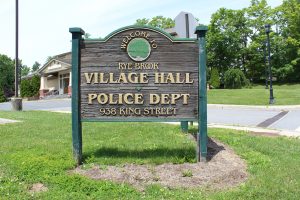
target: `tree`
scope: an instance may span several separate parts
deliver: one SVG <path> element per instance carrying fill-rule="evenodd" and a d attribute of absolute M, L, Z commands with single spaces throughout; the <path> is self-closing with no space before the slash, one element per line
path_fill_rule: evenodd
<path fill-rule="evenodd" d="M 247 25 L 251 29 L 251 33 L 248 37 L 249 43 L 248 42 L 247 61 L 246 65 L 247 71 L 247 75 L 249 79 L 255 80 L 259 80 L 265 77 L 265 70 L 266 66 L 264 60 L 264 48 L 266 48 L 266 41 L 265 24 L 274 24 L 271 18 L 272 12 L 271 7 L 267 4 L 266 0 L 251 0 L 251 3 L 249 7 L 245 9 L 246 13 L 247 21 Z"/>
<path fill-rule="evenodd" d="M 272 57 L 275 62 L 272 63 L 275 67 L 274 71 L 276 76 L 283 81 L 300 81 L 300 2 L 296 0 L 285 0 L 282 5 L 276 8 L 274 12 L 274 17 L 273 19 L 276 23 L 276 29 L 274 34 L 274 38 L 272 41 L 275 46 L 273 45 L 275 49 L 273 50 L 275 54 Z"/>
<path fill-rule="evenodd" d="M 220 79 L 218 70 L 215 68 L 214 67 L 211 71 L 211 73 L 209 83 L 213 88 L 219 88 L 220 86 Z"/>
<path fill-rule="evenodd" d="M 212 68 L 217 68 L 221 75 L 222 83 L 223 81 L 225 71 L 231 68 L 243 68 L 244 71 L 246 71 L 245 62 L 246 64 L 246 59 L 248 35 L 250 34 L 251 30 L 247 26 L 247 20 L 245 14 L 245 10 L 235 10 L 222 8 L 212 15 L 208 33 L 207 34 L 207 42 L 208 62 L 208 66 Z"/>
<path fill-rule="evenodd" d="M 40 77 L 36 75 L 30 79 L 26 79 L 22 80 L 20 90 L 21 88 L 21 96 L 24 97 L 30 97 L 37 96 L 39 92 L 40 84 Z"/>
<path fill-rule="evenodd" d="M 247 86 L 249 85 L 249 81 L 245 76 L 243 72 L 239 69 L 230 69 L 225 72 L 224 79 L 225 88 L 235 89 L 239 89 L 245 86 Z"/>
<path fill-rule="evenodd" d="M 36 61 L 35 62 L 33 65 L 31 70 L 33 71 L 31 72 L 34 72 L 38 70 L 41 64 Z"/>
<path fill-rule="evenodd" d="M 21 77 L 26 76 L 29 74 L 30 70 L 30 68 L 26 65 L 22 65 L 20 62 L 21 76 Z"/>
<path fill-rule="evenodd" d="M 4 94 L 3 90 L 0 90 L 0 103 L 7 101 L 6 100 L 6 96 Z"/>
<path fill-rule="evenodd" d="M 32 96 L 35 96 L 39 94 L 40 84 L 40 77 L 38 75 L 34 75 L 31 80 L 32 94 Z"/>
<path fill-rule="evenodd" d="M 234 68 L 241 69 L 248 78 L 255 81 L 265 79 L 266 63 L 265 64 L 266 52 L 266 41 L 265 24 L 271 24 L 272 28 L 270 35 L 271 51 L 271 61 L 272 71 L 279 81 L 295 81 L 300 79 L 300 3 L 296 0 L 284 0 L 282 5 L 273 9 L 268 5 L 266 0 L 251 0 L 250 6 L 241 10 L 234 10 L 222 8 L 212 15 L 207 36 L 208 68 L 218 68 L 220 73 L 222 82 L 223 82 L 224 73 L 229 69 Z"/>
<path fill-rule="evenodd" d="M 175 26 L 175 22 L 171 18 L 167 18 L 162 16 L 156 16 L 151 19 L 141 18 L 143 19 L 137 19 L 135 25 L 149 25 L 157 28 L 164 29 L 171 28 Z"/>
<path fill-rule="evenodd" d="M 84 35 L 84 39 L 89 39 L 91 35 L 90 33 L 85 33 Z"/>
<path fill-rule="evenodd" d="M 6 98 L 11 96 L 13 95 L 14 87 L 14 62 L 12 59 L 5 55 L 0 54 L 0 94 L 2 94 L 2 101 L 4 95 Z"/>
<path fill-rule="evenodd" d="M 48 56 L 46 60 L 46 64 L 47 63 L 55 57 L 49 56 Z"/>

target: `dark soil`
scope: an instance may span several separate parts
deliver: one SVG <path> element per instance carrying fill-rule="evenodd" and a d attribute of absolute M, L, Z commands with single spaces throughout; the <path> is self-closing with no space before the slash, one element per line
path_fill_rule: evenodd
<path fill-rule="evenodd" d="M 155 184 L 159 184 L 165 187 L 172 188 L 196 188 L 203 187 L 214 190 L 221 190 L 236 186 L 246 181 L 247 177 L 246 164 L 241 158 L 234 153 L 234 151 L 225 145 L 213 139 L 209 139 L 208 148 L 208 162 L 176 164 L 169 163 L 158 165 L 144 165 L 126 164 L 122 166 L 106 166 L 96 165 L 89 169 L 83 169 L 81 166 L 71 171 L 73 173 L 80 174 L 93 179 L 114 181 L 120 183 L 127 183 L 135 187 L 140 190 L 144 190 L 148 185 Z"/>

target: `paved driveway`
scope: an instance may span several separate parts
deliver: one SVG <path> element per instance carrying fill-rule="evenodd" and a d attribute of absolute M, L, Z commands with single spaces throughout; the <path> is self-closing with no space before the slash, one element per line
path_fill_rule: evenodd
<path fill-rule="evenodd" d="M 23 101 L 23 110 L 40 110 L 59 111 L 71 111 L 71 99 L 54 99 L 52 100 L 47 100 L 29 101 Z M 11 110 L 11 104 L 10 102 L 6 102 L 4 103 L 0 103 L 0 110 Z"/>
<path fill-rule="evenodd" d="M 208 123 L 213 124 L 230 125 L 245 126 L 267 128 L 292 131 L 298 131 L 300 134 L 300 106 L 280 106 L 267 107 L 261 106 L 239 106 L 217 105 L 208 105 Z M 36 110 L 59 111 L 64 111 L 71 112 L 71 99 L 55 99 L 53 100 L 23 101 L 23 110 Z M 10 101 L 5 103 L 0 103 L 0 110 L 11 110 L 11 105 Z"/>

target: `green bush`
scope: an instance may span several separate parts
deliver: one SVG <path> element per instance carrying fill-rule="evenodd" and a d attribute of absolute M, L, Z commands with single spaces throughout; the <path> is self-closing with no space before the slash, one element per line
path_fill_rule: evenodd
<path fill-rule="evenodd" d="M 226 71 L 224 75 L 224 84 L 225 88 L 234 89 L 239 89 L 246 86 L 249 86 L 250 84 L 249 80 L 245 77 L 244 73 L 239 69 L 230 69 Z"/>
<path fill-rule="evenodd" d="M 0 89 L 0 104 L 2 102 L 6 102 L 6 98 L 4 94 L 3 89 Z"/>
<path fill-rule="evenodd" d="M 39 94 L 40 84 L 40 77 L 36 75 L 31 79 L 31 83 L 32 91 L 33 96 L 37 96 Z"/>
<path fill-rule="evenodd" d="M 220 86 L 220 78 L 218 70 L 216 68 L 212 68 L 211 72 L 210 81 L 209 79 L 209 84 L 214 88 L 219 88 Z"/>
<path fill-rule="evenodd" d="M 36 75 L 31 79 L 26 80 L 26 79 L 21 81 L 21 96 L 24 97 L 30 97 L 37 96 L 39 92 L 40 84 L 40 77 Z"/>
<path fill-rule="evenodd" d="M 21 83 L 20 88 L 21 96 L 24 97 L 30 97 L 31 95 L 31 87 L 30 80 L 24 79 L 26 80 L 22 80 Z"/>

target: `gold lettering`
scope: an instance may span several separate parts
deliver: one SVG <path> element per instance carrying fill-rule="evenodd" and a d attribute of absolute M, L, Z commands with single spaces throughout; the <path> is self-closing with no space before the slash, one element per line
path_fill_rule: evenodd
<path fill-rule="evenodd" d="M 121 44 L 121 49 L 127 49 L 127 45 L 124 43 Z"/>
<path fill-rule="evenodd" d="M 112 104 L 113 105 L 118 103 L 117 99 L 116 101 L 113 101 L 113 95 L 115 94 L 109 94 L 109 104 Z"/>
<path fill-rule="evenodd" d="M 123 43 L 127 44 L 128 42 L 127 38 L 123 38 Z"/>
<path fill-rule="evenodd" d="M 84 73 L 87 85 L 88 84 L 90 84 L 93 77 L 94 73 Z M 90 75 L 89 76 L 89 74 L 90 74 Z"/>
<path fill-rule="evenodd" d="M 149 109 L 148 108 L 144 108 L 144 115 L 149 115 Z"/>
<path fill-rule="evenodd" d="M 131 93 L 128 93 L 124 94 L 124 102 L 127 104 L 133 104 L 133 100 L 129 101 L 129 97 L 132 98 L 133 98 L 133 94 Z"/>
<path fill-rule="evenodd" d="M 167 113 L 166 112 L 167 108 L 161 108 L 161 115 L 166 115 Z"/>
<path fill-rule="evenodd" d="M 150 104 L 158 104 L 160 101 L 160 96 L 157 94 L 150 94 Z"/>
<path fill-rule="evenodd" d="M 172 115 L 173 108 L 167 108 L 166 113 L 166 115 Z"/>
<path fill-rule="evenodd" d="M 184 105 L 188 104 L 188 97 L 190 97 L 190 95 L 188 94 L 181 94 L 183 97 L 183 103 Z"/>
<path fill-rule="evenodd" d="M 101 83 L 108 83 L 108 79 L 104 80 L 104 73 L 100 73 L 99 76 L 100 74 L 99 81 Z"/>
<path fill-rule="evenodd" d="M 130 36 L 124 36 L 126 37 L 128 42 L 132 39 L 131 38 Z"/>
<path fill-rule="evenodd" d="M 128 73 L 128 81 L 131 83 L 138 83 L 138 78 L 136 73 Z M 134 79 L 131 77 L 134 76 Z"/>
<path fill-rule="evenodd" d="M 145 38 L 148 39 L 149 39 L 150 35 L 148 32 Z"/>
<path fill-rule="evenodd" d="M 165 83 L 164 80 L 164 73 L 155 73 L 155 83 Z"/>
<path fill-rule="evenodd" d="M 119 69 L 126 69 L 126 67 L 124 67 L 125 63 L 123 63 L 119 62 Z"/>
<path fill-rule="evenodd" d="M 148 83 L 149 82 L 148 78 L 148 74 L 146 73 L 140 73 L 140 83 Z"/>
<path fill-rule="evenodd" d="M 93 100 L 97 98 L 97 94 L 88 94 L 88 104 L 92 104 L 92 100 Z"/>
<path fill-rule="evenodd" d="M 119 96 L 118 100 L 118 104 L 123 104 L 123 98 L 122 94 L 118 94 L 118 98 Z"/>
<path fill-rule="evenodd" d="M 116 81 L 112 78 L 114 78 L 114 73 L 109 73 L 109 83 L 118 83 L 117 79 Z"/>
<path fill-rule="evenodd" d="M 180 77 L 181 73 L 176 73 L 176 83 L 184 83 L 184 80 L 180 81 Z"/>
<path fill-rule="evenodd" d="M 160 115 L 161 113 L 160 112 L 160 108 L 156 108 L 156 115 Z"/>
<path fill-rule="evenodd" d="M 128 64 L 127 68 L 130 69 L 132 69 L 133 63 L 128 63 Z"/>
<path fill-rule="evenodd" d="M 141 35 L 140 33 L 141 37 L 146 37 L 147 33 L 143 31 L 141 31 Z"/>
<path fill-rule="evenodd" d="M 172 73 L 168 73 L 166 80 L 166 83 L 169 83 L 170 80 L 170 83 L 175 83 L 174 77 Z"/>
<path fill-rule="evenodd" d="M 177 100 L 182 96 L 179 94 L 171 94 L 171 104 L 174 104 L 172 105 L 176 104 L 176 100 Z"/>
<path fill-rule="evenodd" d="M 193 78 L 191 81 L 190 78 L 190 73 L 187 73 L 185 74 L 186 78 L 185 76 L 186 82 L 187 83 L 193 83 L 194 82 Z"/>
<path fill-rule="evenodd" d="M 125 115 L 126 113 L 125 112 L 125 108 L 120 108 L 119 111 L 120 115 Z"/>
<path fill-rule="evenodd" d="M 170 100 L 169 102 L 169 94 L 161 94 L 161 104 L 165 105 L 163 104 L 169 104 Z"/>
<path fill-rule="evenodd" d="M 128 83 L 126 78 L 125 73 L 120 73 L 119 80 L 118 78 L 118 83 L 122 83 L 120 82 L 124 83 Z"/>
<path fill-rule="evenodd" d="M 97 83 L 98 84 L 99 83 L 98 80 L 98 73 L 94 73 L 94 84 Z"/>
<path fill-rule="evenodd" d="M 135 94 L 135 103 L 133 104 L 143 104 L 144 102 L 143 98 L 143 94 Z"/>
<path fill-rule="evenodd" d="M 141 33 L 139 32 L 141 31 L 136 31 L 135 34 L 136 37 L 139 37 Z"/>
<path fill-rule="evenodd" d="M 97 99 L 100 105 L 101 104 L 106 104 L 108 101 L 108 96 L 106 94 L 102 93 L 100 93 L 97 98 Z"/>
<path fill-rule="evenodd" d="M 133 39 L 135 37 L 134 32 L 132 32 L 129 34 Z"/>

